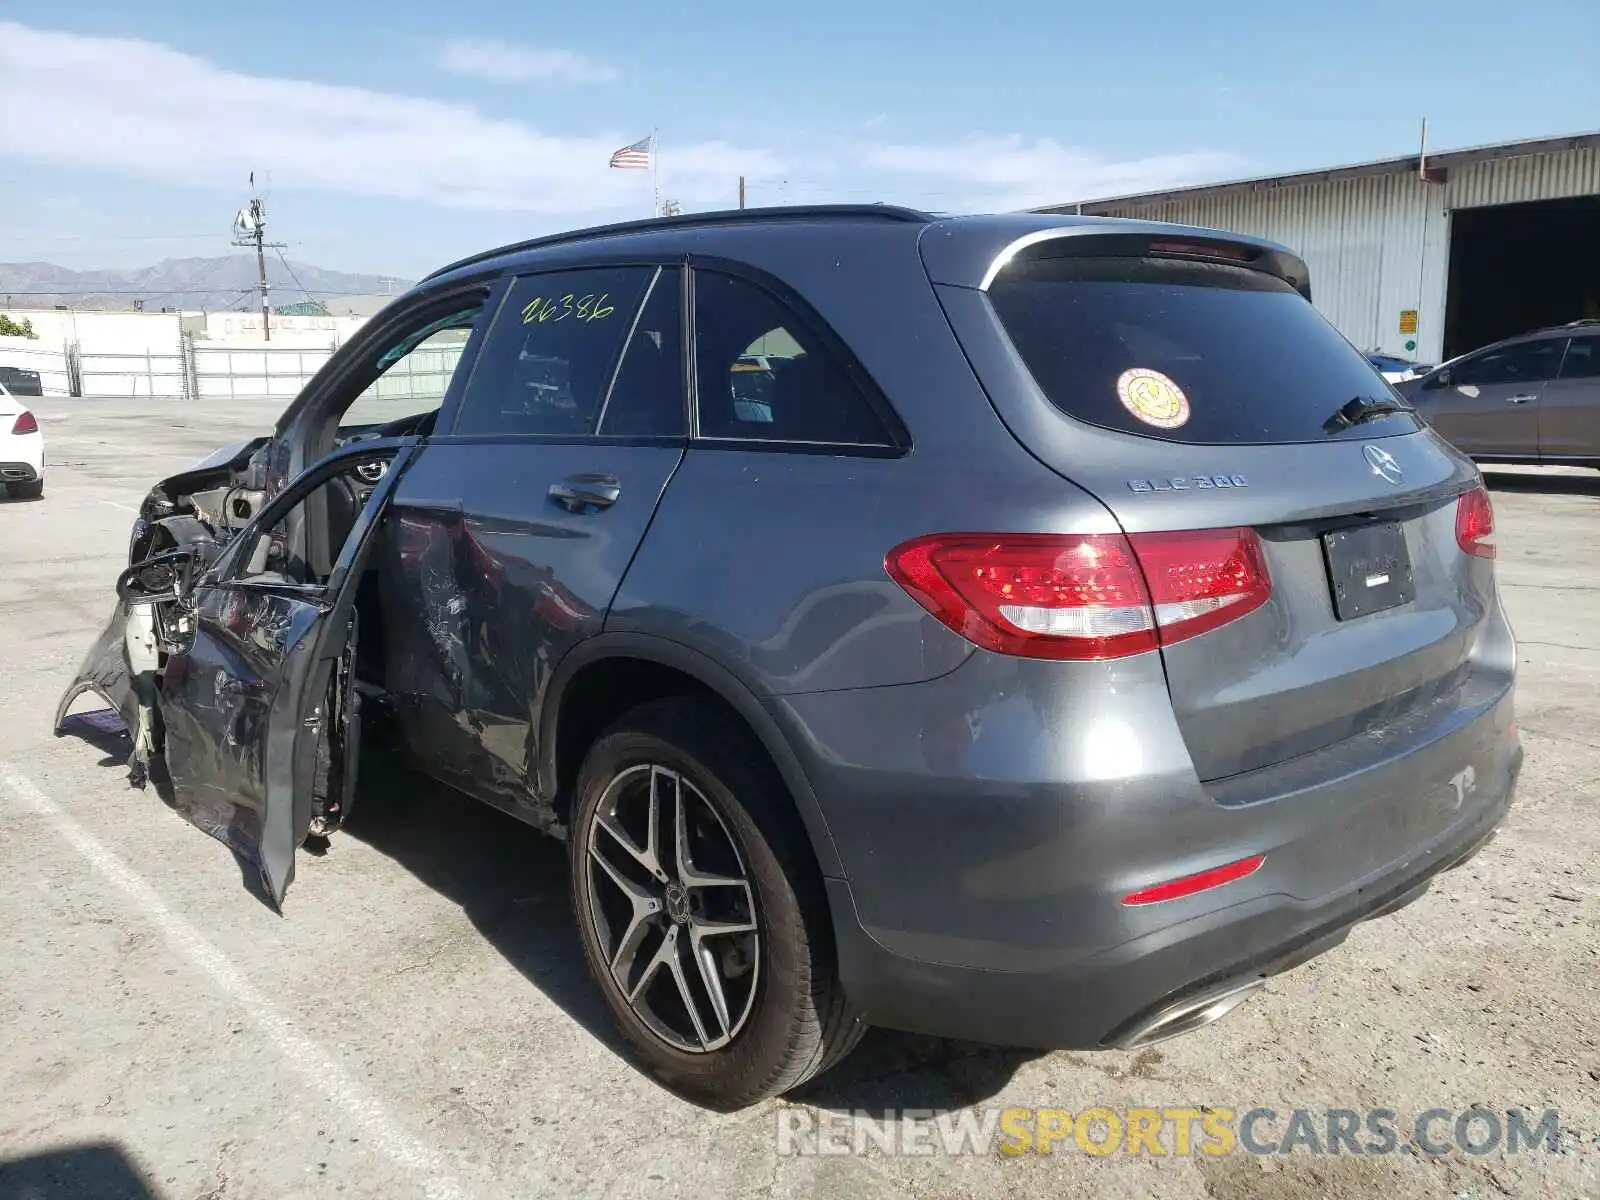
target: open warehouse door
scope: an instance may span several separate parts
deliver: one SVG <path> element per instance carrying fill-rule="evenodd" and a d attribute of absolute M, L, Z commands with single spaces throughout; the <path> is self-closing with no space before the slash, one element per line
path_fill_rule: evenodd
<path fill-rule="evenodd" d="M 1455 210 L 1451 216 L 1450 252 L 1443 349 L 1445 359 L 1460 355 L 1508 336 L 1582 319 L 1600 319 L 1600 199 L 1600 195 Z"/>

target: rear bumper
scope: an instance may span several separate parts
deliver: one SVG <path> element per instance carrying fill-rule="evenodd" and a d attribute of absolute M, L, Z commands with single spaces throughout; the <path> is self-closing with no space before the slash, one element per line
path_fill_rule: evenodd
<path fill-rule="evenodd" d="M 0 462 L 0 483 L 29 483 L 36 482 L 40 477 L 40 464 L 16 461 Z"/>
<path fill-rule="evenodd" d="M 1357 923 L 1394 912 L 1424 894 L 1435 876 L 1466 861 L 1490 840 L 1513 799 L 1509 788 L 1491 803 L 1472 813 L 1419 854 L 1318 903 L 1302 903 L 1281 895 L 1260 895 L 1218 911 L 1180 921 L 1065 968 L 1041 972 L 989 971 L 918 960 L 892 953 L 871 938 L 855 916 L 849 885 L 840 879 L 829 881 L 845 987 L 871 1024 L 926 1034 L 995 1044 L 1050 1048 L 1094 1049 L 1136 1045 L 1162 1014 L 1185 1007 L 1184 1000 L 1222 994 L 1293 968 L 1339 945 Z"/>
<path fill-rule="evenodd" d="M 802 755 L 846 874 L 828 881 L 843 983 L 869 1023 L 997 1044 L 1080 1049 L 1130 1044 L 1153 1019 L 1188 997 L 1206 997 L 1290 968 L 1340 943 L 1353 925 L 1416 899 L 1435 875 L 1472 855 L 1493 834 L 1512 801 L 1523 755 L 1512 727 L 1511 678 L 1502 664 L 1481 664 L 1452 696 L 1406 723 L 1210 787 L 1200 784 L 1173 719 L 1159 663 L 1073 664 L 1108 675 L 1096 686 L 1051 687 L 1049 665 L 979 653 L 945 678 L 906 687 L 785 697 L 773 707 Z M 1120 902 L 1131 891 L 1258 853 L 1267 856 L 1260 870 L 1241 880 L 1182 899 L 1132 908 Z"/>

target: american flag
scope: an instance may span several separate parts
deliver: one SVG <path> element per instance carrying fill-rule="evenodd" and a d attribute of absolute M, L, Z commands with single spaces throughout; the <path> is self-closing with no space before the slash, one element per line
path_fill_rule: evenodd
<path fill-rule="evenodd" d="M 651 165 L 651 158 L 653 151 L 653 135 L 618 150 L 610 157 L 610 168 L 629 169 L 649 169 Z"/>

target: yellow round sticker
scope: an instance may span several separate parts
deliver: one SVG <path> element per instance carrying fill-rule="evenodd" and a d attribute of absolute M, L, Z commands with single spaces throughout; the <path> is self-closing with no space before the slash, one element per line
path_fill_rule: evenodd
<path fill-rule="evenodd" d="M 1183 391 L 1173 380 L 1161 373 L 1150 369 L 1134 368 L 1126 371 L 1117 379 L 1116 389 L 1121 402 L 1135 417 L 1152 426 L 1165 429 L 1175 429 L 1187 423 L 1191 414 L 1189 402 Z"/>

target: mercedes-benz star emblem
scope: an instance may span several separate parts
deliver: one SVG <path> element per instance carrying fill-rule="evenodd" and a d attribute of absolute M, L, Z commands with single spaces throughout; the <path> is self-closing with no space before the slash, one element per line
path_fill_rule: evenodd
<path fill-rule="evenodd" d="M 1364 455 L 1372 472 L 1390 484 L 1400 484 L 1405 475 L 1394 457 L 1376 445 L 1369 444 L 1364 447 Z"/>

